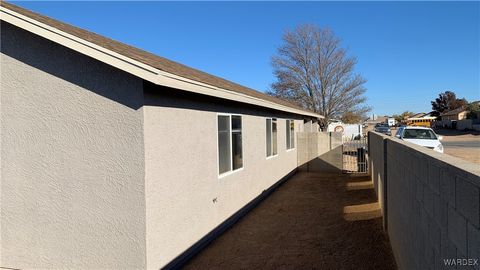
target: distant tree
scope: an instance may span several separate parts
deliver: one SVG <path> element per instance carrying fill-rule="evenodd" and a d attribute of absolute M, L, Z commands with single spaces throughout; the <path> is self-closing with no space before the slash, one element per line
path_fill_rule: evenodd
<path fill-rule="evenodd" d="M 468 111 L 467 115 L 467 119 L 477 119 L 480 113 L 480 103 L 478 100 L 477 102 L 473 102 L 469 103 L 466 107 L 467 112 Z"/>
<path fill-rule="evenodd" d="M 445 91 L 447 92 L 440 93 L 438 98 L 431 102 L 433 112 L 432 113 L 433 116 L 440 116 L 440 114 L 459 108 L 463 106 L 465 106 L 469 103 L 464 98 L 460 99 L 457 98 L 455 93 L 452 91 Z"/>
<path fill-rule="evenodd" d="M 291 31 L 287 31 L 283 37 L 283 43 L 278 49 L 277 55 L 272 58 L 272 64 L 277 80 L 271 86 L 269 94 L 281 98 L 318 113 L 325 117 L 324 122 L 328 122 L 329 119 L 338 118 L 345 114 L 363 115 L 371 109 L 365 105 L 366 99 L 365 95 L 366 90 L 364 86 L 366 80 L 359 75 L 354 73 L 354 67 L 357 62 L 356 58 L 347 56 L 346 50 L 341 47 L 340 40 L 331 30 L 322 28 L 312 25 L 302 25 Z"/>
<path fill-rule="evenodd" d="M 343 123 L 352 124 L 357 124 L 361 122 L 366 116 L 363 114 L 359 114 L 355 112 L 350 111 L 346 111 L 340 118 Z"/>
<path fill-rule="evenodd" d="M 411 116 L 415 114 L 415 113 L 408 111 L 406 111 L 400 114 L 394 114 L 392 117 L 398 122 L 400 122 Z"/>

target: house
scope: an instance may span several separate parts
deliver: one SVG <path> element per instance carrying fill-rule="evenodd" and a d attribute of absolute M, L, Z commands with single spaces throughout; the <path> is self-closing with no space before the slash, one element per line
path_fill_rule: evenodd
<path fill-rule="evenodd" d="M 378 124 L 385 123 L 387 123 L 388 119 L 388 116 L 377 116 L 376 114 L 372 114 L 372 116 L 371 116 L 363 122 L 363 124 L 366 128 L 367 126 L 367 131 L 369 130 L 373 130 L 373 127 Z"/>
<path fill-rule="evenodd" d="M 69 268 L 100 269 L 127 269 L 172 267 L 229 224 L 266 190 L 292 175 L 297 170 L 297 131 L 318 130 L 317 122 L 322 116 L 237 84 L 104 37 L 35 13 L 2 1 L 1 6 L 1 198 L 1 229 L 0 266 L 10 268 L 64 269 Z"/>
<path fill-rule="evenodd" d="M 465 106 L 462 106 L 462 107 L 443 113 L 440 115 L 442 120 L 450 121 L 454 121 L 463 120 L 467 118 L 468 111 Z"/>

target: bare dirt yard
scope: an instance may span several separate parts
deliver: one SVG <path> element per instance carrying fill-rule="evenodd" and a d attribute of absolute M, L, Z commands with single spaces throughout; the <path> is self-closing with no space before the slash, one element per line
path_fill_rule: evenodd
<path fill-rule="evenodd" d="M 443 137 L 442 143 L 444 147 L 444 153 L 450 155 L 469 161 L 475 163 L 480 164 L 480 131 L 460 131 L 448 129 L 438 129 L 434 131 Z"/>
<path fill-rule="evenodd" d="M 285 183 L 230 229 L 212 243 L 185 266 L 184 269 L 380 269 L 397 269 L 388 239 L 382 228 L 381 212 L 369 177 L 351 177 L 347 175 L 300 172 Z"/>

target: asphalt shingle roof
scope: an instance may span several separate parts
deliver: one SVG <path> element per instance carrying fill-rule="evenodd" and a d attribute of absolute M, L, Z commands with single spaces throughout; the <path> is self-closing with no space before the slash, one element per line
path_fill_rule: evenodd
<path fill-rule="evenodd" d="M 312 112 L 283 100 L 257 91 L 227 80 L 201 71 L 173 61 L 132 46 L 128 45 L 94 33 L 68 24 L 28 10 L 1 0 L 1 6 L 37 21 L 102 47 L 160 70 L 192 80 L 246 95 L 307 112 L 312 113 Z"/>

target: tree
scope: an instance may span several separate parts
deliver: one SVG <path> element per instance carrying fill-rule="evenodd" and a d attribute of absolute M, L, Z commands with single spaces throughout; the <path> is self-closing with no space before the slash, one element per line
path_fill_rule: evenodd
<path fill-rule="evenodd" d="M 359 114 L 351 111 L 347 111 L 340 118 L 343 123 L 350 124 L 357 124 L 361 122 L 365 117 L 365 115 Z"/>
<path fill-rule="evenodd" d="M 467 119 L 477 119 L 480 113 L 480 102 L 478 101 L 474 102 L 472 102 L 467 105 L 466 108 L 468 112 L 467 117 Z"/>
<path fill-rule="evenodd" d="M 400 114 L 401 115 L 395 114 L 392 116 L 396 121 L 400 123 L 401 122 L 407 118 L 410 117 L 415 114 L 415 113 L 408 111 L 406 111 Z"/>
<path fill-rule="evenodd" d="M 318 113 L 325 117 L 324 122 L 328 122 L 329 119 L 340 117 L 347 113 L 358 115 L 363 115 L 370 111 L 369 107 L 365 105 L 366 100 L 364 84 L 366 80 L 359 75 L 354 73 L 354 67 L 357 62 L 356 58 L 347 56 L 346 50 L 340 47 L 340 41 L 330 29 L 326 29 L 311 25 L 301 25 L 293 31 L 287 31 L 283 37 L 283 43 L 278 49 L 277 55 L 272 58 L 272 65 L 277 80 L 271 86 L 269 94 L 281 98 Z"/>
<path fill-rule="evenodd" d="M 467 105 L 468 103 L 465 98 L 459 99 L 457 98 L 455 93 L 452 91 L 446 91 L 438 95 L 440 96 L 433 101 L 431 101 L 431 103 L 433 112 L 432 113 L 433 116 L 438 116 L 443 113 L 446 112 L 462 107 Z"/>

